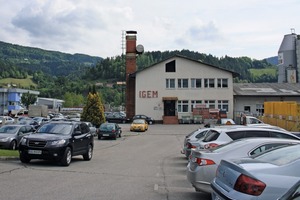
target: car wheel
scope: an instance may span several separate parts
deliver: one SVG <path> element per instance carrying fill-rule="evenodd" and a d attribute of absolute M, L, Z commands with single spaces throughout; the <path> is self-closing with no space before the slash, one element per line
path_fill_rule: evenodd
<path fill-rule="evenodd" d="M 120 139 L 122 137 L 120 132 L 119 137 Z"/>
<path fill-rule="evenodd" d="M 24 163 L 29 163 L 31 159 L 26 156 L 22 153 L 20 153 L 20 157 L 19 157 L 21 162 Z"/>
<path fill-rule="evenodd" d="M 88 151 L 84 154 L 83 155 L 83 159 L 87 161 L 92 159 L 93 152 L 93 148 L 91 144 L 88 146 Z"/>
<path fill-rule="evenodd" d="M 102 136 L 100 135 L 98 135 L 98 140 L 101 140 Z"/>
<path fill-rule="evenodd" d="M 116 140 L 117 139 L 117 135 L 116 134 L 113 136 L 113 140 Z"/>
<path fill-rule="evenodd" d="M 123 120 L 122 123 L 125 124 L 126 122 L 126 120 Z"/>
<path fill-rule="evenodd" d="M 149 121 L 149 125 L 152 125 L 154 123 L 151 121 Z"/>
<path fill-rule="evenodd" d="M 61 160 L 60 163 L 62 166 L 69 166 L 71 162 L 72 156 L 71 148 L 70 147 L 66 147 L 65 151 Z"/>
<path fill-rule="evenodd" d="M 11 140 L 10 147 L 8 147 L 12 150 L 16 150 L 17 146 L 17 143 L 14 139 L 12 142 Z"/>

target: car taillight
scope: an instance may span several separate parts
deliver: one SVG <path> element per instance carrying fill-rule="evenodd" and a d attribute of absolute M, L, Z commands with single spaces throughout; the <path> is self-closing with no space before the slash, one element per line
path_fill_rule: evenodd
<path fill-rule="evenodd" d="M 237 180 L 234 187 L 235 190 L 243 193 L 255 196 L 259 196 L 264 190 L 266 186 L 266 184 L 258 180 L 252 178 L 245 175 L 241 174 Z"/>
<path fill-rule="evenodd" d="M 187 143 L 187 145 L 186 145 L 188 149 L 192 149 L 197 147 L 191 144 L 192 143 Z"/>
<path fill-rule="evenodd" d="M 116 132 L 115 128 L 114 130 L 113 128 L 112 133 Z"/>
<path fill-rule="evenodd" d="M 214 148 L 220 145 L 215 143 L 210 143 L 205 145 L 204 144 L 204 149 L 209 149 Z"/>
<path fill-rule="evenodd" d="M 200 166 L 210 165 L 214 165 L 215 163 L 213 160 L 200 158 L 194 158 L 193 161 L 194 162 L 196 163 Z"/>

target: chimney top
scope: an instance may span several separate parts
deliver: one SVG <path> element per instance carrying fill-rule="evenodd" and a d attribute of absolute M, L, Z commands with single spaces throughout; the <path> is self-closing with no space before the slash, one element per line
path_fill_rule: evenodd
<path fill-rule="evenodd" d="M 129 30 L 131 31 L 126 31 L 126 34 L 137 34 L 137 31 Z"/>

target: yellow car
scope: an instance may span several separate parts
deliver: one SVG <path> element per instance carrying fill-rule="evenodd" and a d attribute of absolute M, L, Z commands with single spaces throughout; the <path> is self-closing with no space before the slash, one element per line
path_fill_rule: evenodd
<path fill-rule="evenodd" d="M 146 132 L 144 131 L 148 130 L 148 123 L 143 119 L 134 119 L 132 123 L 131 122 L 130 131 L 139 131 Z"/>

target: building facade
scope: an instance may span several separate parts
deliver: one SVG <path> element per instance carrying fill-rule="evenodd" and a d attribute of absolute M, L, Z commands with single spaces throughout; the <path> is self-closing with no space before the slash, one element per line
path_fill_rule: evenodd
<path fill-rule="evenodd" d="M 179 120 L 186 116 L 192 117 L 194 108 L 201 106 L 211 109 L 216 109 L 225 110 L 229 118 L 233 118 L 233 77 L 237 75 L 236 73 L 210 65 L 178 55 L 177 55 L 137 72 L 131 76 L 135 79 L 135 114 L 145 114 L 151 116 L 157 121 L 161 121 L 164 123 L 178 123 Z"/>
<path fill-rule="evenodd" d="M 37 95 L 41 94 L 38 91 L 28 90 L 16 88 L 0 88 L 0 115 L 3 115 L 13 111 L 13 110 L 17 110 L 24 109 L 22 105 L 21 104 L 21 98 L 23 93 L 28 93 Z"/>

